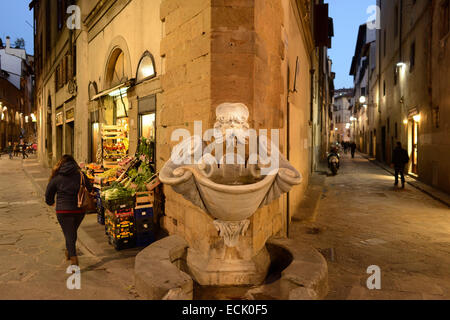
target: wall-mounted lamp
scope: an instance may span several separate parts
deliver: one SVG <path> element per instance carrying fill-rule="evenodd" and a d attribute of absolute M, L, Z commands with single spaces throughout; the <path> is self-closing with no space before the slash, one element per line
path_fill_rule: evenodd
<path fill-rule="evenodd" d="M 408 124 L 408 120 L 406 119 L 404 119 L 403 122 L 404 125 L 407 125 Z"/>
<path fill-rule="evenodd" d="M 366 97 L 364 96 L 362 96 L 359 98 L 359 102 L 362 104 L 364 104 L 366 101 Z"/>

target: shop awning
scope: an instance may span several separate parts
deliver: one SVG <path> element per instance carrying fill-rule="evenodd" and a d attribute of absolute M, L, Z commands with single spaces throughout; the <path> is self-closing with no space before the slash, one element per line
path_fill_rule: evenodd
<path fill-rule="evenodd" d="M 98 99 L 102 97 L 120 89 L 123 88 L 129 87 L 132 83 L 131 79 L 127 81 L 118 85 L 114 87 L 103 91 L 92 97 L 91 101 L 97 100 Z"/>

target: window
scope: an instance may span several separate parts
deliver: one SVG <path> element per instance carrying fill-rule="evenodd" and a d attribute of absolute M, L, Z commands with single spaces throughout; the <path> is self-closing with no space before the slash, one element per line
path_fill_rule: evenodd
<path fill-rule="evenodd" d="M 440 33 L 440 35 L 441 39 L 447 35 L 449 33 L 450 29 L 450 15 L 449 11 L 450 5 L 450 0 L 445 0 L 441 2 L 441 11 L 440 9 L 441 14 Z"/>
<path fill-rule="evenodd" d="M 156 76 L 155 65 L 153 56 L 147 51 L 146 51 L 143 55 L 138 65 L 137 73 L 136 76 L 136 80 L 137 82 L 141 82 L 145 80 L 150 79 Z"/>
<path fill-rule="evenodd" d="M 65 1 L 63 0 L 57 0 L 57 26 L 59 31 L 61 31 L 63 29 L 65 17 Z"/>
<path fill-rule="evenodd" d="M 383 47 L 383 55 L 386 56 L 386 40 L 387 42 L 386 37 L 387 37 L 386 30 L 384 30 L 384 38 L 383 42 L 384 40 Z"/>
<path fill-rule="evenodd" d="M 410 72 L 412 72 L 414 68 L 415 62 L 415 51 L 416 47 L 415 45 L 415 41 L 411 44 L 410 53 Z"/>
<path fill-rule="evenodd" d="M 440 117 L 439 106 L 438 106 L 434 108 L 433 109 L 433 124 L 436 129 L 439 128 L 440 122 Z"/>
<path fill-rule="evenodd" d="M 399 16 L 399 10 L 398 6 L 395 6 L 395 10 L 394 15 L 395 13 L 394 22 L 394 36 L 396 37 L 398 36 L 399 18 L 398 20 Z"/>
<path fill-rule="evenodd" d="M 384 79 L 383 84 L 383 96 L 386 96 L 386 83 Z"/>
<path fill-rule="evenodd" d="M 76 69 L 77 63 L 76 56 L 77 52 L 76 49 L 76 45 L 73 46 L 72 65 L 72 76 L 75 77 L 76 75 Z"/>
<path fill-rule="evenodd" d="M 56 92 L 60 87 L 60 67 L 59 64 L 56 68 L 55 75 L 55 84 Z"/>
<path fill-rule="evenodd" d="M 49 24 L 47 20 L 45 23 L 46 33 L 46 59 L 48 59 L 50 54 L 51 48 L 51 29 L 50 22 Z M 46 2 L 46 17 L 51 17 L 51 2 L 52 1 L 48 0 Z"/>

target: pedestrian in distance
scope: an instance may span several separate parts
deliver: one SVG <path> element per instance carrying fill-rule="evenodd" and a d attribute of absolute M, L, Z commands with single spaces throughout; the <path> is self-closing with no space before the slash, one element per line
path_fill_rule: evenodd
<path fill-rule="evenodd" d="M 351 151 L 351 155 L 353 159 L 355 155 L 356 147 L 357 147 L 355 142 L 352 142 L 350 145 Z"/>
<path fill-rule="evenodd" d="M 397 142 L 397 145 L 393 152 L 392 162 L 391 167 L 394 167 L 395 173 L 395 181 L 394 185 L 398 187 L 398 176 L 399 174 L 401 178 L 402 188 L 406 187 L 405 186 L 405 182 L 404 171 L 405 165 L 409 162 L 409 158 L 408 154 L 406 150 L 402 148 L 401 142 Z"/>
<path fill-rule="evenodd" d="M 8 145 L 7 151 L 9 155 L 9 159 L 13 159 L 13 147 L 10 141 Z"/>
<path fill-rule="evenodd" d="M 14 155 L 15 157 L 18 156 L 19 152 L 19 145 L 16 141 L 14 144 Z"/>
<path fill-rule="evenodd" d="M 77 230 L 85 216 L 85 209 L 78 207 L 78 196 L 82 181 L 89 192 L 91 193 L 93 189 L 92 185 L 89 180 L 81 170 L 79 166 L 73 157 L 69 155 L 63 155 L 52 171 L 46 191 L 45 196 L 46 203 L 52 207 L 55 203 L 55 194 L 56 196 L 56 211 L 57 219 L 61 227 L 65 238 L 66 250 L 65 252 L 67 260 L 70 260 L 71 265 L 78 265 L 78 259 L 76 251 Z"/>
<path fill-rule="evenodd" d="M 21 150 L 23 158 L 24 159 L 29 157 L 27 153 L 27 147 L 26 143 L 23 143 L 21 147 Z"/>

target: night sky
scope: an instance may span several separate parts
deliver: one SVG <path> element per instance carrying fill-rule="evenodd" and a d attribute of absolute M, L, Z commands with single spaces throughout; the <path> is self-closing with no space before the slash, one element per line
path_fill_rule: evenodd
<path fill-rule="evenodd" d="M 24 38 L 26 46 L 26 50 L 28 54 L 34 54 L 33 33 L 33 11 L 29 11 L 29 4 L 32 0 L 0 0 L 0 37 L 5 44 L 6 36 L 10 36 L 12 45 L 15 43 L 16 38 Z"/>
<path fill-rule="evenodd" d="M 368 7 L 376 3 L 376 0 L 328 0 L 330 7 L 330 15 L 334 20 L 334 25 L 335 37 L 333 38 L 332 49 L 328 52 L 333 62 L 333 71 L 336 73 L 335 88 L 352 87 L 353 83 L 352 78 L 348 75 L 356 41 L 359 25 L 366 22 L 370 15 L 366 12 Z M 0 0 L 0 37 L 5 43 L 5 38 L 9 35 L 13 44 L 15 39 L 21 37 L 25 38 L 27 53 L 32 54 L 34 49 L 33 42 L 33 13 L 28 8 L 29 0 Z"/>

